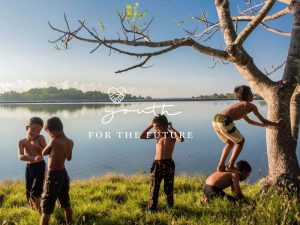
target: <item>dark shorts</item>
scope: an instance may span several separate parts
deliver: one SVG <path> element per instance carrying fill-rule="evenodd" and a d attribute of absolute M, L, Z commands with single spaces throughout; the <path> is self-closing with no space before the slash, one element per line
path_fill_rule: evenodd
<path fill-rule="evenodd" d="M 166 159 L 162 160 L 156 160 L 154 161 L 150 170 L 151 180 L 150 195 L 149 197 L 148 208 L 156 211 L 157 207 L 159 194 L 160 184 L 163 179 L 164 181 L 164 189 L 167 199 L 167 205 L 171 208 L 174 204 L 174 195 L 173 197 L 174 182 L 175 164 L 173 160 L 171 159 Z"/>
<path fill-rule="evenodd" d="M 26 195 L 27 199 L 34 197 L 36 198 L 40 198 L 43 191 L 43 186 L 45 175 L 45 169 L 46 165 L 44 159 L 43 161 L 36 163 L 31 164 L 27 164 L 25 172 L 25 173 Z"/>
<path fill-rule="evenodd" d="M 215 187 L 211 185 L 205 184 L 204 189 L 204 193 L 208 200 L 210 200 L 216 197 L 225 198 L 226 198 L 232 202 L 236 202 L 236 199 L 232 196 L 225 193 L 222 189 Z"/>
<path fill-rule="evenodd" d="M 70 180 L 67 172 L 64 168 L 63 170 L 51 171 L 48 172 L 46 177 L 42 199 L 41 207 L 44 214 L 52 214 L 54 209 L 56 200 L 58 199 L 62 208 L 65 208 L 70 207 L 70 199 L 69 194 L 70 184 Z"/>

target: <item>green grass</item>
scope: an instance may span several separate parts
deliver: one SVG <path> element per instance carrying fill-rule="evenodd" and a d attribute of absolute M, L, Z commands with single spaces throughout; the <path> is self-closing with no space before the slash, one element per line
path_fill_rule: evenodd
<path fill-rule="evenodd" d="M 163 225 L 210 224 L 231 225 L 235 224 L 239 225 L 248 224 L 259 225 L 257 224 L 269 225 L 300 224 L 300 205 L 294 199 L 290 199 L 282 194 L 274 192 L 260 196 L 256 195 L 260 188 L 256 184 L 252 185 L 244 184 L 242 186 L 243 191 L 250 201 L 240 206 L 234 205 L 227 200 L 217 199 L 203 206 L 199 200 L 203 195 L 203 184 L 205 180 L 203 176 L 192 176 L 182 175 L 175 177 L 175 205 L 173 209 L 165 211 L 165 197 L 161 188 L 159 203 L 159 212 L 154 214 L 150 214 L 146 212 L 149 189 L 149 178 L 144 175 L 125 176 L 112 174 L 109 174 L 102 177 L 92 178 L 85 180 L 80 180 L 72 181 L 71 186 L 71 200 L 74 216 L 74 224 L 119 225 L 129 225 L 158 224 Z M 40 214 L 26 207 L 25 190 L 24 182 L 18 181 L 5 181 L 0 183 L 0 224 L 6 224 L 35 225 L 39 223 Z M 62 224 L 63 218 L 63 214 L 58 204 L 51 218 L 51 224 Z"/>

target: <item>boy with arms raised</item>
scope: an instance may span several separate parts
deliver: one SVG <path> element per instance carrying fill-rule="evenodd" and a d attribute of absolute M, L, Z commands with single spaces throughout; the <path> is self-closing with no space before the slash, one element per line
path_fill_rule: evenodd
<path fill-rule="evenodd" d="M 58 199 L 64 211 L 65 219 L 67 224 L 71 224 L 72 220 L 72 210 L 70 204 L 70 199 L 69 195 L 70 183 L 69 177 L 64 165 L 66 158 L 69 162 L 72 157 L 73 141 L 65 136 L 63 129 L 63 125 L 61 121 L 58 117 L 54 117 L 47 120 L 45 127 L 46 131 L 52 139 L 43 151 L 42 154 L 45 155 L 49 155 L 48 162 L 48 169 L 43 192 L 41 208 L 42 208 L 42 215 L 40 224 L 45 225 L 49 224 L 50 215 L 52 214 L 54 209 L 56 200 Z"/>
<path fill-rule="evenodd" d="M 206 180 L 204 187 L 204 193 L 208 201 L 216 197 L 226 198 L 231 201 L 234 202 L 245 198 L 243 194 L 242 193 L 239 182 L 248 178 L 251 172 L 251 167 L 247 161 L 239 160 L 241 161 L 237 162 L 236 166 L 233 171 L 235 172 L 223 172 L 217 171 L 210 175 Z M 223 190 L 227 188 L 231 186 L 231 190 L 234 196 L 234 197 L 225 193 Z"/>
<path fill-rule="evenodd" d="M 39 134 L 43 126 L 43 122 L 41 118 L 37 117 L 32 117 L 29 121 L 28 125 L 26 127 L 27 133 L 27 137 L 23 139 L 18 142 L 18 155 L 19 159 L 27 162 L 25 173 L 26 195 L 29 206 L 36 209 L 40 211 L 40 200 L 43 189 L 43 185 L 45 173 L 45 162 L 42 155 L 42 151 L 46 146 L 46 142 L 44 136 Z"/>
<path fill-rule="evenodd" d="M 157 211 L 158 200 L 160 185 L 161 181 L 164 180 L 164 191 L 167 197 L 167 207 L 173 207 L 174 203 L 173 190 L 174 184 L 174 180 L 175 164 L 172 158 L 172 156 L 176 141 L 183 142 L 184 138 L 173 128 L 171 123 L 169 123 L 165 115 L 159 115 L 155 116 L 150 126 L 146 128 L 140 136 L 141 139 L 156 139 L 156 152 L 153 164 L 150 171 L 151 175 L 151 180 L 150 195 L 148 205 L 148 209 L 149 213 Z M 155 129 L 155 133 L 149 133 L 150 129 Z"/>
<path fill-rule="evenodd" d="M 267 127 L 267 126 L 279 128 L 279 127 L 283 127 L 282 121 L 272 122 L 264 118 L 259 112 L 256 106 L 252 103 L 253 99 L 253 95 L 251 91 L 250 87 L 243 85 L 235 88 L 234 92 L 236 96 L 240 101 L 224 110 L 220 113 L 215 115 L 212 122 L 213 128 L 221 140 L 226 144 L 223 150 L 217 169 L 219 171 L 232 170 L 235 162 L 243 147 L 245 140 L 243 136 L 238 129 L 234 125 L 233 121 L 243 119 L 248 123 L 256 126 Z M 253 111 L 254 115 L 262 122 L 253 121 L 246 115 Z M 232 154 L 228 164 L 225 169 L 225 162 L 231 150 L 235 146 Z"/>

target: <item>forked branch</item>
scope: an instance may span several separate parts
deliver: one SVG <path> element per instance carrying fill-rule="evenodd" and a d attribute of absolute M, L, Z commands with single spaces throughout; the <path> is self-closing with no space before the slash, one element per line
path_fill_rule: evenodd
<path fill-rule="evenodd" d="M 127 29 L 124 23 L 125 19 L 120 15 L 119 15 L 123 32 L 124 32 L 125 37 L 123 40 L 119 35 L 119 39 L 106 39 L 98 34 L 94 28 L 90 28 L 86 25 L 84 21 L 79 20 L 79 27 L 73 31 L 71 29 L 68 21 L 66 16 L 64 16 L 66 26 L 65 30 L 56 28 L 49 22 L 49 26 L 54 30 L 61 34 L 59 36 L 56 40 L 49 42 L 58 44 L 59 42 L 63 47 L 63 49 L 67 49 L 71 40 L 74 39 L 90 43 L 93 43 L 97 45 L 90 53 L 92 53 L 99 49 L 100 45 L 106 47 L 110 52 L 114 51 L 118 53 L 137 57 L 138 59 L 145 58 L 142 62 L 128 68 L 117 71 L 117 73 L 121 73 L 132 69 L 139 68 L 145 68 L 144 66 L 151 57 L 162 55 L 174 50 L 180 47 L 187 46 L 191 47 L 196 50 L 204 54 L 217 58 L 224 60 L 228 60 L 228 55 L 225 51 L 208 47 L 203 45 L 188 37 L 157 42 L 151 41 L 149 36 L 145 34 L 146 31 L 153 20 L 153 17 L 151 20 L 145 27 L 145 28 L 141 30 Z M 160 48 L 156 51 L 147 51 L 139 53 L 134 51 L 123 50 L 120 46 L 124 46 L 145 47 L 151 49 Z M 89 34 L 90 38 L 85 37 L 78 35 L 78 32 L 84 30 Z M 133 37 L 127 35 L 132 33 Z"/>

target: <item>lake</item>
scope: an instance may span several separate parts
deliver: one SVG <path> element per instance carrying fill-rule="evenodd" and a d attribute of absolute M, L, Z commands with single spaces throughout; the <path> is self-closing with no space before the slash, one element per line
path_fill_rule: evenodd
<path fill-rule="evenodd" d="M 63 121 L 66 135 L 75 142 L 72 161 L 66 163 L 71 179 L 84 178 L 100 175 L 110 172 L 129 174 L 140 172 L 148 172 L 154 157 L 155 149 L 155 140 L 141 140 L 135 137 L 148 126 L 154 115 L 150 111 L 155 108 L 155 113 L 160 113 L 165 103 L 164 111 L 169 113 L 168 119 L 178 131 L 184 132 L 185 142 L 176 144 L 173 157 L 176 164 L 176 173 L 199 174 L 207 174 L 215 170 L 224 145 L 212 129 L 211 122 L 213 116 L 236 101 L 199 101 L 197 102 L 154 102 L 111 104 L 92 103 L 80 104 L 0 104 L 0 133 L 2 140 L 0 147 L 1 156 L 0 171 L 0 180 L 7 179 L 23 179 L 25 163 L 19 160 L 17 156 L 17 142 L 26 136 L 25 127 L 29 118 L 33 116 L 39 116 L 45 121 L 48 117 L 57 116 Z M 252 126 L 243 121 L 237 121 L 236 125 L 244 135 L 246 140 L 245 145 L 238 159 L 243 159 L 249 161 L 253 170 L 250 181 L 254 181 L 267 174 L 267 163 L 265 133 L 265 128 Z M 255 101 L 261 113 L 266 117 L 267 111 L 266 104 L 262 101 Z M 48 142 L 49 136 L 43 131 L 42 132 Z M 114 117 L 110 116 L 114 111 Z M 297 154 L 300 149 L 298 145 Z M 250 117 L 256 118 L 251 114 Z"/>

